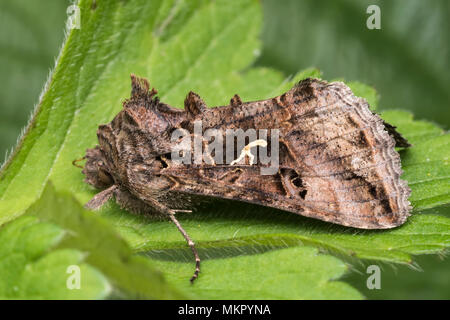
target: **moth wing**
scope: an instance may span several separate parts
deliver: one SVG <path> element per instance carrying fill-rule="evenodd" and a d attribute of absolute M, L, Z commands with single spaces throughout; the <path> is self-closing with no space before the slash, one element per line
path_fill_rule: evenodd
<path fill-rule="evenodd" d="M 255 165 L 192 165 L 174 166 L 170 163 L 160 173 L 170 185 L 168 192 L 209 196 L 250 202 L 294 212 L 306 216 L 348 226 L 367 229 L 393 228 L 405 222 L 411 209 L 408 199 L 410 190 L 406 182 L 400 179 L 401 173 L 400 158 L 394 147 L 396 142 L 405 147 L 408 143 L 396 132 L 394 127 L 386 124 L 379 116 L 371 112 L 366 101 L 355 96 L 345 84 L 339 82 L 329 83 L 312 79 L 308 79 L 301 82 L 288 92 L 277 98 L 258 102 L 256 109 L 250 111 L 256 116 L 255 110 L 266 115 L 266 120 L 257 123 L 264 125 L 272 120 L 273 128 L 280 128 L 279 155 L 279 171 L 271 176 L 261 175 L 260 167 Z M 208 115 L 201 115 L 205 123 L 213 123 L 205 120 Z M 247 126 L 256 123 L 249 119 Z M 239 110 L 245 115 L 247 110 Z M 241 109 L 247 106 L 239 105 Z"/>
<path fill-rule="evenodd" d="M 411 208 L 409 201 L 410 190 L 406 182 L 400 179 L 402 173 L 399 154 L 395 150 L 395 140 L 408 144 L 392 126 L 386 127 L 382 119 L 371 112 L 365 100 L 354 96 L 351 90 L 345 84 L 338 82 L 328 84 L 321 81 L 312 80 L 307 84 L 293 89 L 292 97 L 305 95 L 305 90 L 315 97 L 298 106 L 301 110 L 290 121 L 292 125 L 285 132 L 282 143 L 287 150 L 284 154 L 292 159 L 281 159 L 281 163 L 296 163 L 295 169 L 302 169 L 299 173 L 303 188 L 307 190 L 304 201 L 309 207 L 303 214 L 324 220 L 358 228 L 373 229 L 391 228 L 402 224 L 409 215 Z"/>
<path fill-rule="evenodd" d="M 396 141 L 405 141 L 391 125 L 387 127 L 381 118 L 370 111 L 366 101 L 356 97 L 345 84 L 337 82 L 329 84 L 318 80 L 307 79 L 276 100 L 283 102 L 281 107 L 290 109 L 280 126 L 281 130 L 279 146 L 279 171 L 272 176 L 262 175 L 258 166 L 203 165 L 198 167 L 190 166 L 164 169 L 164 174 L 171 177 L 175 182 L 172 190 L 182 192 L 252 202 L 347 226 L 368 229 L 392 228 L 401 224 L 406 220 L 411 209 L 408 199 L 410 191 L 405 181 L 400 179 L 401 172 L 400 159 L 394 148 Z"/>

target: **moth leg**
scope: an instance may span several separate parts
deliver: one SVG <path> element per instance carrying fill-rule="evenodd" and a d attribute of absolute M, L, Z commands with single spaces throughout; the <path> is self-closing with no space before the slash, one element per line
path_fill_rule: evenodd
<path fill-rule="evenodd" d="M 96 194 L 90 201 L 86 203 L 84 207 L 87 209 L 93 210 L 97 210 L 98 209 L 105 204 L 108 200 L 112 198 L 117 187 L 116 185 L 113 185 L 108 188 Z"/>
<path fill-rule="evenodd" d="M 174 213 L 177 211 L 183 211 L 181 210 L 175 210 L 167 208 L 166 206 L 155 200 L 150 200 L 151 204 L 160 211 L 168 215 L 171 220 L 176 226 L 185 239 L 192 251 L 196 261 L 195 270 L 193 276 L 189 279 L 192 284 L 198 277 L 200 270 L 200 258 L 194 242 L 187 233 L 176 218 Z"/>
<path fill-rule="evenodd" d="M 187 242 L 193 253 L 195 258 L 196 264 L 194 273 L 190 280 L 191 284 L 192 283 L 198 278 L 198 275 L 200 271 L 200 258 L 197 249 L 195 248 L 195 244 L 184 229 L 176 218 L 173 212 L 169 216 L 172 221 L 177 227 L 179 231 L 180 231 Z"/>

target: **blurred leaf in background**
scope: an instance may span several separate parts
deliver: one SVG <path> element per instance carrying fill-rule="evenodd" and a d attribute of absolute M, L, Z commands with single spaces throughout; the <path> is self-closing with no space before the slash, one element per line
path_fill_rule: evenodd
<path fill-rule="evenodd" d="M 419 267 L 418 269 L 404 266 L 380 265 L 381 273 L 381 289 L 367 289 L 366 282 L 370 274 L 366 273 L 366 266 L 358 268 L 347 277 L 341 280 L 348 282 L 368 299 L 450 299 L 448 284 L 450 283 L 450 259 L 443 259 L 443 257 L 435 255 L 428 256 L 416 256 L 415 261 Z"/>
<path fill-rule="evenodd" d="M 325 79 L 342 78 L 359 81 L 375 87 L 381 97 L 380 108 L 399 108 L 412 110 L 417 119 L 428 119 L 436 122 L 448 130 L 450 123 L 450 96 L 449 49 L 450 29 L 449 24 L 450 2 L 446 0 L 420 0 L 398 1 L 363 0 L 359 1 L 345 0 L 325 0 L 321 1 L 309 0 L 286 0 L 281 3 L 275 0 L 264 0 L 263 5 L 265 23 L 262 38 L 264 45 L 259 64 L 274 67 L 283 71 L 287 74 L 293 74 L 298 70 L 313 66 L 321 70 Z M 381 12 L 381 30 L 369 30 L 366 26 L 366 20 L 371 15 L 366 13 L 366 8 L 372 4 L 379 5 Z"/>
<path fill-rule="evenodd" d="M 70 1 L 54 0 L 37 1 L 29 0 L 2 0 L 0 4 L 0 126 L 0 156 L 2 161 L 6 151 L 11 149 L 15 144 L 21 130 L 25 126 L 42 90 L 50 69 L 53 68 L 55 59 L 62 44 L 64 36 L 64 27 L 67 16 L 65 11 Z"/>

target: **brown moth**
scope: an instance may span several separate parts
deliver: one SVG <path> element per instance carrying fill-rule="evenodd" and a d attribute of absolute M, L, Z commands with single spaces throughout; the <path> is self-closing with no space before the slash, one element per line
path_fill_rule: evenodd
<path fill-rule="evenodd" d="M 84 172 L 86 182 L 102 191 L 86 204 L 86 208 L 97 209 L 113 196 L 122 208 L 141 214 L 159 214 L 170 218 L 185 238 L 194 253 L 197 265 L 191 282 L 198 277 L 200 262 L 194 243 L 175 217 L 175 212 L 195 209 L 195 196 L 240 200 L 279 209 L 345 226 L 366 229 L 381 229 L 397 227 L 405 222 L 411 209 L 408 199 L 410 190 L 406 182 L 399 178 L 402 172 L 399 155 L 393 147 L 408 147 L 408 143 L 396 130 L 371 111 L 365 100 L 354 96 L 351 90 L 341 82 L 330 83 L 314 79 L 303 80 L 281 96 L 261 101 L 244 102 L 235 94 L 228 106 L 208 108 L 197 94 L 190 92 L 185 101 L 185 110 L 180 110 L 160 102 L 154 89 L 150 90 L 148 80 L 132 76 L 131 98 L 123 102 L 123 108 L 110 123 L 99 126 L 97 133 L 99 144 L 86 152 Z M 196 122 L 201 124 L 202 133 L 211 128 L 224 131 L 228 129 L 253 129 L 278 130 L 278 169 L 273 175 L 261 175 L 260 168 L 268 165 L 253 161 L 251 147 L 270 147 L 272 136 L 252 142 L 234 153 L 233 163 L 212 160 L 187 164 L 174 161 L 172 153 L 177 142 L 170 138 L 175 129 L 182 129 L 194 138 L 194 126 Z M 193 146 L 188 146 L 181 154 L 191 153 Z M 208 147 L 202 137 L 202 150 Z"/>

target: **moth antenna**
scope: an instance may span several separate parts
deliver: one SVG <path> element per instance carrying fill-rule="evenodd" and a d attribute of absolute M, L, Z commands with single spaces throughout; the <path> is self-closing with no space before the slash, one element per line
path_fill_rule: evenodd
<path fill-rule="evenodd" d="M 86 156 L 83 157 L 78 159 L 76 159 L 72 161 L 72 165 L 79 168 L 84 169 L 84 166 L 81 166 L 77 164 L 77 163 L 86 159 Z"/>

